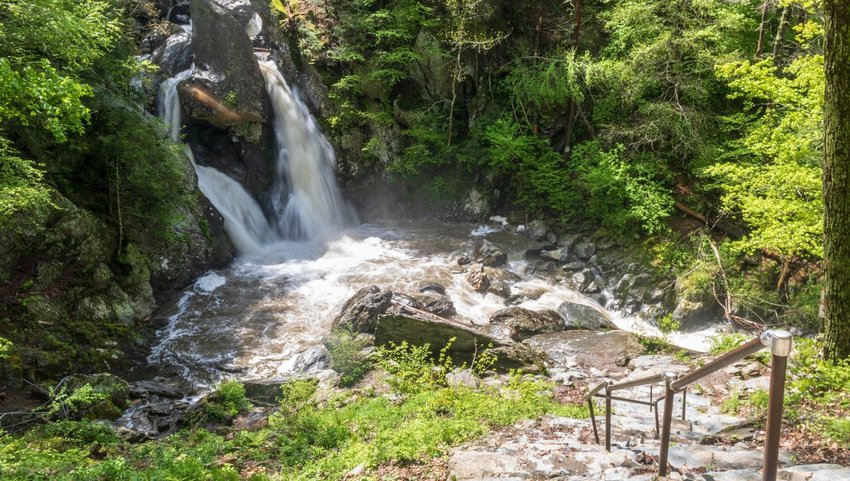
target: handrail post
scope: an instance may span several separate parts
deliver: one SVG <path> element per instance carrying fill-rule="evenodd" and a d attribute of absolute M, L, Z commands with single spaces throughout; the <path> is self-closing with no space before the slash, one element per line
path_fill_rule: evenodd
<path fill-rule="evenodd" d="M 596 420 L 594 412 L 594 403 L 592 397 L 588 401 L 589 413 L 591 418 L 594 436 L 596 444 L 600 444 L 600 440 L 597 427 Z"/>
<path fill-rule="evenodd" d="M 606 451 L 611 452 L 611 439 L 612 435 L 611 430 L 611 387 L 614 381 L 608 380 L 605 387 L 605 399 L 606 419 L 605 442 L 605 447 Z"/>
<path fill-rule="evenodd" d="M 665 390 L 664 410 L 663 414 L 659 466 L 659 476 L 663 477 L 667 476 L 668 453 L 671 430 L 674 397 L 676 393 L 671 384 L 679 377 L 676 372 L 664 372 Z"/>
<path fill-rule="evenodd" d="M 761 337 L 762 343 L 770 348 L 772 356 L 770 379 L 768 411 L 765 432 L 764 461 L 762 476 L 762 481 L 776 481 L 778 468 L 778 457 L 782 420 L 787 359 L 792 347 L 792 335 L 786 330 L 770 330 L 764 332 Z"/>

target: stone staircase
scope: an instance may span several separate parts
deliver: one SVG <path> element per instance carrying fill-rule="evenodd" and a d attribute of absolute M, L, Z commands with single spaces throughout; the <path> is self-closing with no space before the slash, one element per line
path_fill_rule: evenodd
<path fill-rule="evenodd" d="M 749 362 L 745 361 L 705 379 L 701 386 L 688 391 L 685 420 L 681 419 L 681 394 L 676 397 L 669 455 L 672 471 L 668 478 L 657 478 L 660 444 L 656 437 L 655 413 L 647 406 L 612 400 L 612 448 L 610 453 L 594 441 L 591 421 L 549 416 L 537 421 L 525 421 L 454 449 L 449 456 L 449 479 L 463 480 L 637 480 L 760 481 L 763 451 L 745 440 L 753 436 L 752 428 L 741 428 L 736 431 L 744 441 L 722 445 L 700 444 L 703 440 L 727 429 L 746 425 L 745 419 L 723 413 L 706 393 L 725 389 L 743 392 L 767 387 L 767 379 Z M 610 339 L 570 339 L 561 339 L 562 351 L 551 357 L 558 359 L 558 365 L 551 370 L 550 376 L 566 386 L 572 385 L 575 389 L 597 384 L 605 378 L 612 378 L 619 382 L 667 371 L 686 372 L 692 368 L 670 356 L 636 356 L 622 368 L 613 365 L 613 359 L 622 359 L 622 352 L 601 352 L 591 357 L 570 354 L 571 349 L 590 343 L 596 346 L 614 345 Z M 797 465 L 789 453 L 780 451 L 780 469 L 777 479 L 795 481 L 850 481 L 850 467 L 824 464 Z M 650 386 L 641 386 L 617 392 L 617 396 L 645 400 L 650 400 Z M 597 410 L 598 432 L 604 443 L 604 413 Z M 655 399 L 662 395 L 663 388 L 655 386 L 653 394 Z M 740 379 L 742 372 L 751 375 L 747 380 Z M 594 333 L 587 336 L 611 336 Z"/>

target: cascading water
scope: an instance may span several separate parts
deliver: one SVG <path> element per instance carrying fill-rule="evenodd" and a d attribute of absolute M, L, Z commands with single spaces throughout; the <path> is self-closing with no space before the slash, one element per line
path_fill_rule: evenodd
<path fill-rule="evenodd" d="M 320 130 L 316 121 L 305 105 L 291 88 L 273 61 L 268 60 L 259 62 L 266 84 L 266 89 L 271 100 L 274 113 L 274 124 L 278 151 L 276 167 L 278 178 L 274 200 L 278 229 L 288 239 L 318 239 L 338 231 L 354 214 L 345 203 L 337 185 L 334 172 L 335 156 L 333 149 Z M 288 188 L 288 194 L 282 190 L 285 184 Z"/>
<path fill-rule="evenodd" d="M 196 165 L 190 146 L 186 144 L 183 149 L 191 162 L 198 177 L 198 187 L 216 208 L 225 220 L 224 228 L 237 250 L 243 254 L 256 254 L 262 252 L 265 245 L 276 238 L 275 232 L 270 227 L 260 207 L 251 195 L 237 182 L 225 174 L 212 167 Z M 180 142 L 181 120 L 181 108 L 177 86 L 191 75 L 191 68 L 163 82 L 160 88 L 158 101 L 160 117 L 169 125 L 172 140 Z"/>
<path fill-rule="evenodd" d="M 279 217 L 269 224 L 255 200 L 235 180 L 210 167 L 195 165 L 200 188 L 225 218 L 225 229 L 241 254 L 249 254 L 227 268 L 208 273 L 187 289 L 170 314 L 148 359 L 152 364 L 171 370 L 200 389 L 212 387 L 224 377 L 265 380 L 327 369 L 327 357 L 322 341 L 342 303 L 359 289 L 373 284 L 398 292 L 415 293 L 422 281 L 441 283 L 457 309 L 457 319 L 473 324 L 487 324 L 491 315 L 505 306 L 505 300 L 493 294 L 473 291 L 453 261 L 470 252 L 474 238 L 501 230 L 460 224 L 399 223 L 361 226 L 341 231 L 351 215 L 334 181 L 334 153 L 313 118 L 272 62 L 259 62 L 274 109 L 278 151 L 275 211 Z M 583 303 L 602 310 L 594 301 L 545 276 L 526 275 L 527 262 L 519 256 L 508 264 L 516 279 L 507 281 L 512 292 L 529 299 L 516 305 L 532 309 L 556 309 L 563 302 Z M 160 114 L 171 126 L 172 139 L 180 140 L 180 108 L 177 85 L 191 74 L 188 70 L 163 83 L 160 92 Z M 659 336 L 658 330 L 639 318 L 611 317 L 620 328 Z M 700 348 L 712 330 L 690 336 L 671 335 L 670 340 L 680 345 Z M 522 243 L 522 234 L 512 234 Z"/>

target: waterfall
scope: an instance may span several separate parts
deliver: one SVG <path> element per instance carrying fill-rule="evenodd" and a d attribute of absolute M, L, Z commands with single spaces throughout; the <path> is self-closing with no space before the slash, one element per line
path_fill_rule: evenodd
<path fill-rule="evenodd" d="M 196 165 L 190 146 L 186 144 L 184 149 L 194 168 L 198 179 L 198 187 L 224 218 L 224 229 L 240 254 L 255 254 L 263 251 L 263 245 L 275 240 L 276 236 L 267 221 L 260 207 L 254 199 L 239 183 L 215 168 Z M 175 142 L 180 142 L 180 134 L 182 122 L 180 101 L 177 85 L 191 75 L 192 67 L 163 82 L 159 89 L 158 103 L 159 115 L 169 125 L 171 137 Z"/>
<path fill-rule="evenodd" d="M 259 65 L 266 81 L 266 89 L 271 100 L 274 113 L 274 123 L 277 145 L 277 187 L 273 195 L 273 206 L 277 215 L 277 229 L 284 237 L 292 239 L 317 239 L 339 230 L 353 214 L 343 199 L 336 182 L 334 170 L 336 161 L 333 148 L 321 132 L 317 123 L 304 103 L 288 84 L 273 61 L 260 61 Z M 288 187 L 288 193 L 283 190 L 284 185 Z"/>

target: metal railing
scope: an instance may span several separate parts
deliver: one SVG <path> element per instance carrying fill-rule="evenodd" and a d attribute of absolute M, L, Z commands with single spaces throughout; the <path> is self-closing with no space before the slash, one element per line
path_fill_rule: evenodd
<path fill-rule="evenodd" d="M 792 336 L 787 330 L 768 330 L 739 347 L 684 375 L 669 371 L 616 384 L 611 380 L 605 380 L 589 391 L 585 398 L 588 403 L 595 441 L 600 444 L 593 401 L 593 397 L 605 397 L 605 447 L 608 452 L 611 448 L 611 402 L 614 400 L 649 406 L 655 414 L 656 437 L 659 433 L 658 404 L 663 401 L 664 405 L 660 433 L 659 476 L 666 476 L 668 469 L 668 458 L 674 399 L 676 393 L 682 392 L 682 420 L 686 415 L 686 394 L 688 385 L 763 349 L 768 348 L 772 354 L 767 421 L 766 420 L 762 481 L 777 481 L 778 455 L 782 418 L 787 360 L 792 348 Z M 650 397 L 649 401 L 613 396 L 612 392 L 645 385 L 650 385 Z M 664 384 L 664 396 L 654 400 L 651 387 L 656 384 Z"/>

